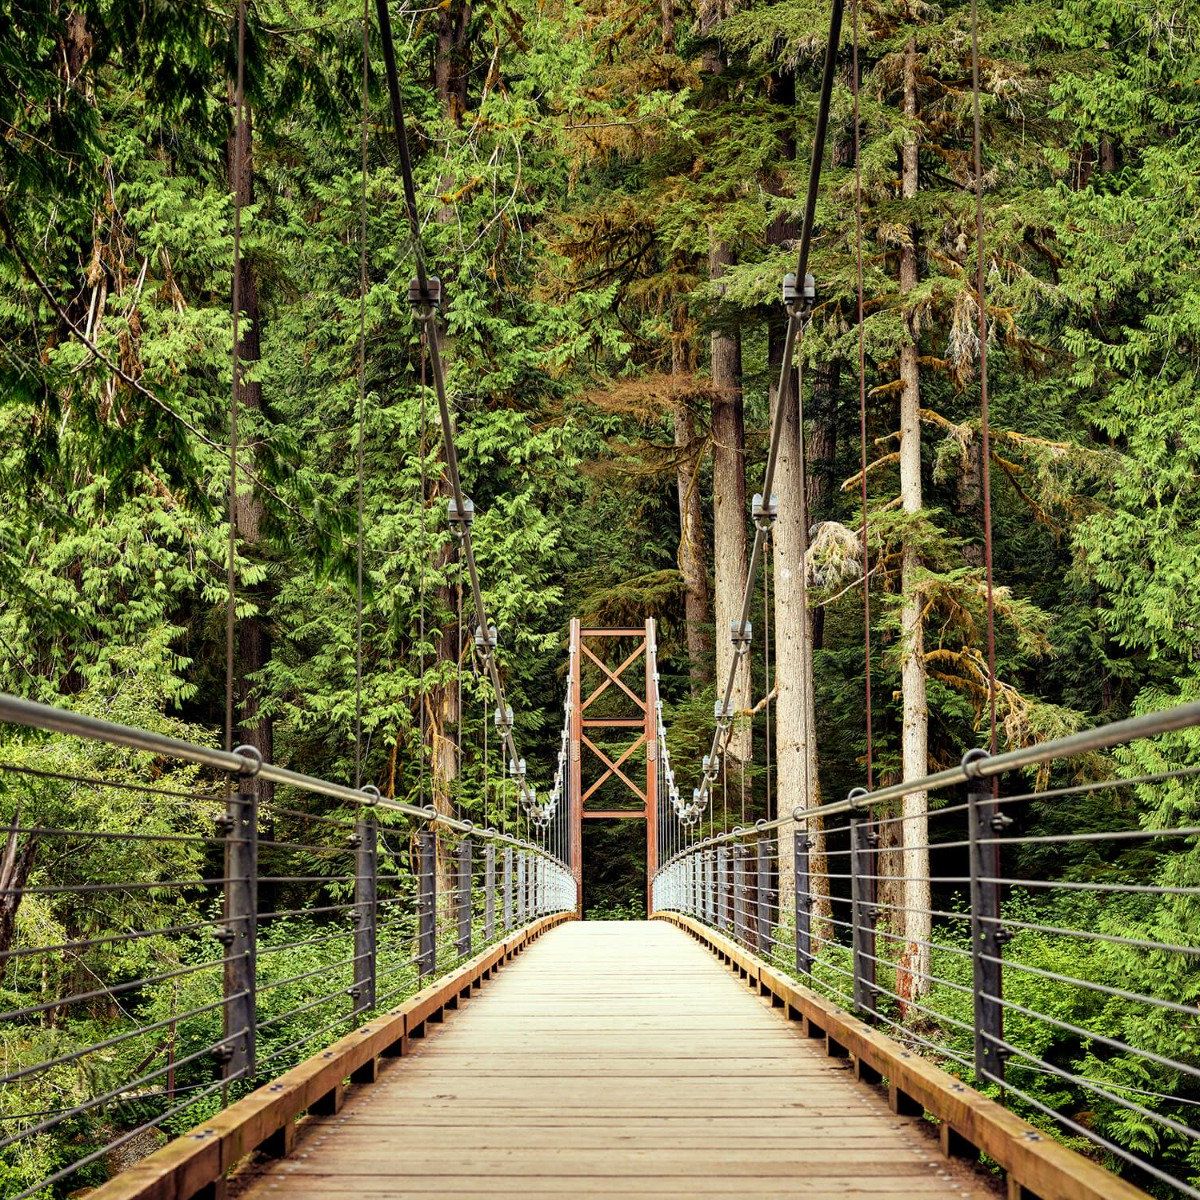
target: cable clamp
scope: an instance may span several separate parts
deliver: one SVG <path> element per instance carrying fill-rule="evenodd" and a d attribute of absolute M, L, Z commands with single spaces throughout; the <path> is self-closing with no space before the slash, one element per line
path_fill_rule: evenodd
<path fill-rule="evenodd" d="M 782 300 L 789 313 L 795 315 L 806 315 L 811 312 L 815 302 L 815 279 L 811 273 L 806 273 L 802 294 L 797 287 L 797 276 L 795 272 L 789 272 L 783 276 L 782 287 Z"/>
<path fill-rule="evenodd" d="M 495 724 L 498 730 L 503 734 L 509 733 L 513 727 L 513 710 L 511 705 L 498 706 L 495 711 Z"/>
<path fill-rule="evenodd" d="M 474 520 L 475 508 L 473 502 L 469 497 L 463 497 L 462 507 L 460 510 L 456 498 L 452 496 L 448 499 L 448 519 L 455 536 L 462 539 Z"/>
<path fill-rule="evenodd" d="M 731 622 L 731 639 L 736 656 L 740 656 L 749 652 L 752 639 L 752 622 L 748 620 L 744 623 L 736 621 Z"/>
<path fill-rule="evenodd" d="M 766 500 L 762 494 L 756 493 L 753 497 L 752 502 L 751 515 L 756 528 L 762 532 L 769 532 L 778 517 L 778 497 L 774 493 Z"/>
<path fill-rule="evenodd" d="M 422 290 L 420 280 L 415 278 L 410 282 L 408 295 L 409 301 L 414 307 L 432 310 L 439 308 L 442 301 L 442 288 L 440 279 L 435 276 L 428 276 L 426 280 L 426 288 Z"/>
<path fill-rule="evenodd" d="M 497 648 L 497 631 L 496 626 L 489 624 L 486 633 L 481 626 L 476 626 L 474 634 L 474 643 L 476 648 L 485 659 Z"/>

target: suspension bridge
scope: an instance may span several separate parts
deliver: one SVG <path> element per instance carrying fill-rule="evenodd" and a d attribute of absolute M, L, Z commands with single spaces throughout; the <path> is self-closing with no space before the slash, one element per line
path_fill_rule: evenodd
<path fill-rule="evenodd" d="M 409 297 L 423 334 L 443 436 L 447 513 L 471 596 L 474 655 L 495 696 L 494 722 L 519 815 L 515 829 L 400 801 L 363 782 L 358 709 L 352 783 L 298 773 L 232 741 L 238 355 L 233 353 L 226 738 L 222 749 L 15 696 L 0 696 L 0 717 L 17 748 L 0 765 L 9 822 L 1 871 L 0 1151 L 39 1177 L 5 1192 L 14 1200 L 86 1194 L 95 1200 L 442 1195 L 992 1197 L 1014 1200 L 1130 1200 L 1155 1194 L 1200 1197 L 1195 1181 L 1197 977 L 1197 882 L 1188 865 L 1163 873 L 1160 850 L 1194 846 L 1197 772 L 1178 733 L 1200 726 L 1200 704 L 1183 705 L 1001 754 L 996 748 L 986 405 L 986 328 L 981 327 L 991 746 L 967 751 L 959 766 L 878 788 L 869 786 L 811 808 L 778 796 L 774 816 L 743 827 L 715 819 L 714 799 L 734 723 L 734 672 L 750 653 L 753 588 L 779 508 L 773 489 L 785 409 L 802 401 L 792 365 L 817 288 L 807 268 L 843 11 L 833 0 L 797 267 L 783 282 L 786 335 L 739 617 L 728 631 L 732 664 L 714 703 L 711 747 L 686 798 L 670 761 L 653 623 L 609 629 L 570 623 L 562 729 L 552 786 L 540 797 L 520 751 L 473 545 L 474 505 L 463 489 L 440 343 L 441 282 L 427 269 L 387 4 L 376 11 L 416 267 Z M 585 922 L 584 830 L 590 822 L 634 822 L 645 830 L 646 920 Z M 362 445 L 359 439 L 359 686 L 361 690 Z M 1138 846 L 1114 871 L 1071 871 Z M 975 49 L 975 191 L 979 198 L 978 55 Z M 1131 768 L 1118 776 L 1093 769 L 1103 751 Z M 235 105 L 242 111 L 244 4 Z M 867 728 L 870 732 L 870 606 L 867 602 Z"/>
<path fill-rule="evenodd" d="M 1200 887 L 1155 877 L 1079 882 L 1059 874 L 1008 876 L 1004 858 L 1032 845 L 1054 854 L 1196 838 L 1195 825 L 1151 826 L 1124 820 L 1138 795 L 1192 791 L 1194 765 L 1031 792 L 1028 771 L 1059 771 L 1100 750 L 1161 748 L 1165 735 L 1200 725 L 1200 705 L 1184 706 L 996 756 L 969 754 L 960 768 L 702 838 L 677 795 L 657 697 L 653 622 L 641 629 L 573 630 L 560 764 L 547 821 L 531 840 L 278 767 L 241 748 L 228 752 L 5 695 L 0 721 L 122 753 L 126 769 L 92 777 L 56 769 L 53 752 L 0 764 L 6 792 L 80 797 L 93 819 L 66 827 L 11 825 L 55 857 L 55 870 L 20 889 L 24 905 L 69 900 L 84 913 L 70 941 L 10 940 L 1 952 L 7 993 L 38 998 L 4 1011 L 3 1149 L 60 1140 L 63 1159 L 23 1200 L 102 1167 L 114 1174 L 88 1194 L 99 1200 L 192 1200 L 196 1197 L 498 1194 L 972 1197 L 1125 1198 L 1196 1193 L 1189 1182 L 1103 1136 L 1083 1113 L 1056 1111 L 1031 1091 L 1030 1079 L 1055 1076 L 1150 1122 L 1192 1127 L 1147 1106 L 1153 1093 L 1105 1071 L 1105 1049 L 1167 1068 L 1183 1090 L 1200 1069 L 1183 1054 L 1063 1019 L 1080 993 L 1141 1016 L 1170 1035 L 1194 1028 L 1198 1011 L 1186 988 L 1199 950 L 1162 924 L 1144 937 L 1030 921 L 1015 896 L 1033 891 L 1167 902 L 1186 918 Z M 594 819 L 644 824 L 650 891 L 647 921 L 581 921 L 583 827 Z M 896 919 L 906 906 L 887 830 L 899 822 L 894 802 L 916 787 L 944 801 L 932 812 L 928 979 L 915 981 Z M 1070 967 L 1036 952 L 1042 934 L 1064 946 L 1105 947 L 1154 963 L 1161 987 Z M 1116 820 L 1054 834 L 1025 834 L 1032 805 L 1049 797 L 1067 815 L 1107 802 Z M 60 1051 L 67 1016 L 102 1005 L 124 1015 L 107 1037 Z M 13 1114 L 15 1097 L 64 1093 L 82 1075 L 95 1091 L 74 1104 Z M 105 822 L 112 796 L 131 795 L 145 808 L 145 830 Z M 1086 1070 L 1061 1065 L 1060 1039 L 1094 1048 Z M 162 1146 L 162 1130 L 186 1113 L 196 1126 Z M 136 1002 L 173 987 L 166 1013 Z M 600 730 L 631 739 L 623 752 L 606 749 Z M 103 1145 L 74 1157 L 83 1128 Z M 109 979 L 73 968 L 107 963 Z"/>

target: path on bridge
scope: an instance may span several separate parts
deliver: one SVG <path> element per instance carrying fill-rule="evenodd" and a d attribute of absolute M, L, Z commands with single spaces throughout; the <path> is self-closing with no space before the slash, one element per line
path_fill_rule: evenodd
<path fill-rule="evenodd" d="M 374 1085 L 354 1090 L 338 1116 L 307 1121 L 291 1157 L 256 1169 L 237 1190 L 245 1200 L 315 1200 L 326 1197 L 535 1195 L 563 1197 L 638 1196 L 856 1197 L 991 1197 L 993 1191 L 964 1168 L 941 1159 L 934 1140 L 891 1112 L 881 1094 L 856 1082 L 843 1060 L 832 1060 L 683 933 L 659 922 L 571 922 L 545 935 L 403 1058 L 391 1061 Z"/>

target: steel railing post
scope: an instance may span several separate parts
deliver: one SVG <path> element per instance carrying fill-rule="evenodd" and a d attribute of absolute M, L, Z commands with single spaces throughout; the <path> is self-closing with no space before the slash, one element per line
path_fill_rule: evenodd
<path fill-rule="evenodd" d="M 770 958 L 773 952 L 771 905 L 772 897 L 772 858 L 769 841 L 765 836 L 759 838 L 757 849 L 757 926 L 755 942 L 757 951 L 761 957 Z"/>
<path fill-rule="evenodd" d="M 794 909 L 795 925 L 795 956 L 797 973 L 810 974 L 813 961 L 811 928 L 812 920 L 812 903 L 809 856 L 813 843 L 806 829 L 797 829 L 794 834 L 793 852 L 795 889 Z"/>
<path fill-rule="evenodd" d="M 854 808 L 849 823 L 850 850 L 853 992 L 855 1005 L 864 1013 L 874 1013 L 877 1003 L 873 890 L 873 853 L 871 824 L 864 809 Z M 850 793 L 852 803 L 858 804 L 867 794 L 862 788 Z"/>
<path fill-rule="evenodd" d="M 465 837 L 460 844 L 458 854 L 457 909 L 457 951 L 460 957 L 470 956 L 472 948 L 473 898 L 472 879 L 473 857 L 473 845 L 471 837 Z"/>
<path fill-rule="evenodd" d="M 350 993 L 354 1001 L 353 1012 L 359 1014 L 374 1008 L 376 999 L 377 923 L 377 824 L 373 816 L 358 820 L 353 838 L 356 851 L 355 896 L 354 983 Z"/>
<path fill-rule="evenodd" d="M 730 896 L 730 858 L 728 845 L 720 845 L 717 850 L 717 876 L 716 887 L 717 923 L 721 932 L 729 933 L 731 928 L 729 894 Z"/>
<path fill-rule="evenodd" d="M 223 1038 L 219 1057 L 224 1061 L 224 1078 L 250 1077 L 254 1074 L 256 1058 L 256 1025 L 257 876 L 258 867 L 257 794 L 252 783 L 244 789 L 229 793 L 224 820 L 220 824 L 225 836 L 224 854 L 225 876 L 223 927 L 220 937 L 225 947 L 224 979 Z"/>
<path fill-rule="evenodd" d="M 513 916 L 514 850 L 510 847 L 505 847 L 503 855 L 502 912 L 502 925 L 505 932 L 509 932 L 513 926 Z"/>
<path fill-rule="evenodd" d="M 734 940 L 739 944 L 745 946 L 747 940 L 746 935 L 748 924 L 746 903 L 746 855 L 747 847 L 743 844 L 738 844 L 733 847 L 733 928 Z"/>
<path fill-rule="evenodd" d="M 974 994 L 974 1059 L 977 1086 L 1003 1081 L 1005 1073 L 1005 1055 L 1001 1044 L 1004 1033 L 1001 962 L 1005 933 L 1000 923 L 1001 905 L 998 865 L 999 851 L 997 836 L 1011 820 L 999 812 L 998 805 L 989 785 L 976 781 L 968 786 L 969 851 L 972 951 Z"/>
<path fill-rule="evenodd" d="M 485 944 L 490 944 L 495 939 L 496 925 L 495 914 L 496 900 L 496 884 L 495 873 L 496 865 L 494 844 L 489 842 L 485 847 L 484 868 L 484 888 L 485 896 L 484 919 L 484 938 Z"/>
<path fill-rule="evenodd" d="M 428 976 L 436 972 L 436 927 L 437 905 L 436 852 L 436 834 L 430 830 L 418 834 L 419 885 L 418 898 L 418 962 L 421 976 Z"/>
<path fill-rule="evenodd" d="M 527 917 L 527 867 L 526 854 L 523 850 L 517 852 L 516 906 L 517 905 L 516 923 L 519 928 L 525 924 Z"/>

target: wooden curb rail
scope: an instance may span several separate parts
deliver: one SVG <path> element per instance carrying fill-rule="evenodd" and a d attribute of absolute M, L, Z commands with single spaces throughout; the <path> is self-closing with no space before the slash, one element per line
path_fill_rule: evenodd
<path fill-rule="evenodd" d="M 296 1118 L 302 1114 L 331 1115 L 341 1107 L 346 1080 L 356 1084 L 374 1082 L 380 1057 L 405 1055 L 410 1038 L 423 1036 L 426 1022 L 438 1020 L 541 934 L 576 915 L 572 912 L 547 916 L 478 954 L 451 974 L 435 982 L 232 1105 L 89 1193 L 88 1200 L 221 1200 L 226 1173 L 256 1149 L 281 1158 L 289 1153 L 294 1142 Z"/>
<path fill-rule="evenodd" d="M 799 1021 L 806 1036 L 823 1039 L 829 1056 L 851 1058 L 857 1079 L 875 1086 L 886 1081 L 890 1106 L 896 1114 L 920 1117 L 926 1114 L 938 1121 L 942 1153 L 972 1159 L 984 1152 L 1007 1172 L 1008 1200 L 1150 1200 L 1148 1194 L 1050 1137 L 1007 1109 L 838 1006 L 771 967 L 722 934 L 681 913 L 654 913 L 654 918 L 670 922 L 697 939 L 791 1019 Z"/>

